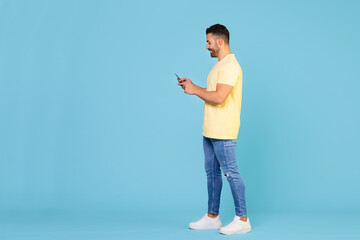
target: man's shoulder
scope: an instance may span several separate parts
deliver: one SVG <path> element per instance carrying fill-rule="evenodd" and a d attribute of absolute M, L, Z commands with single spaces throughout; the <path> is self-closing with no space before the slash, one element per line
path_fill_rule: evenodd
<path fill-rule="evenodd" d="M 219 65 L 219 70 L 228 71 L 242 72 L 241 66 L 240 65 L 234 56 L 234 59 L 230 59 L 225 62 L 220 66 Z"/>

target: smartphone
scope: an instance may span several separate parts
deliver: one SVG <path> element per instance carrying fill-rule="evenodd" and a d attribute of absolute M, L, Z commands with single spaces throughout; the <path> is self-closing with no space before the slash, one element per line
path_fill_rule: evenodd
<path fill-rule="evenodd" d="M 182 82 L 179 77 L 175 72 L 175 76 L 176 76 L 178 80 L 180 80 L 179 82 L 182 83 Z"/>

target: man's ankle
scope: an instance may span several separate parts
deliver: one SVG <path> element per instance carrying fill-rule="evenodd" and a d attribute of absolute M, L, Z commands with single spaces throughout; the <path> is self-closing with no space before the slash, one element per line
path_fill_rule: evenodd
<path fill-rule="evenodd" d="M 211 218 L 215 218 L 219 215 L 218 214 L 208 213 L 207 216 Z"/>
<path fill-rule="evenodd" d="M 241 220 L 245 222 L 247 221 L 247 216 L 243 216 L 245 217 L 240 217 L 240 221 Z"/>

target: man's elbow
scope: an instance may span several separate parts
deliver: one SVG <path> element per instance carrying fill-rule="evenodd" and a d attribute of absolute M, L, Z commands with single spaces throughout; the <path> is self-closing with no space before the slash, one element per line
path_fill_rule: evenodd
<path fill-rule="evenodd" d="M 226 99 L 227 98 L 225 98 L 221 96 L 220 96 L 216 98 L 214 102 L 216 105 L 220 105 L 224 103 Z"/>

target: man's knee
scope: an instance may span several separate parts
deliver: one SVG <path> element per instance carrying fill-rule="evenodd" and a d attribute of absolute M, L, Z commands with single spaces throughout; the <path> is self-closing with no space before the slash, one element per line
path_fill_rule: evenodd
<path fill-rule="evenodd" d="M 211 168 L 207 168 L 205 169 L 206 171 L 206 175 L 209 176 L 221 176 L 221 170 L 219 170 Z"/>
<path fill-rule="evenodd" d="M 236 179 L 239 179 L 240 177 L 239 173 L 237 172 L 230 171 L 226 171 L 224 174 L 224 175 L 227 179 L 229 181 Z"/>

